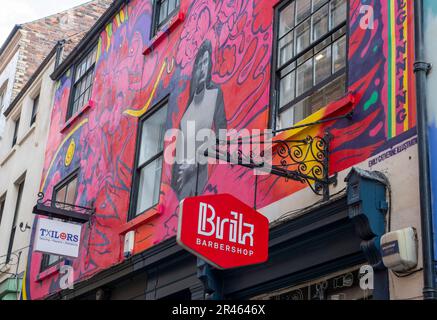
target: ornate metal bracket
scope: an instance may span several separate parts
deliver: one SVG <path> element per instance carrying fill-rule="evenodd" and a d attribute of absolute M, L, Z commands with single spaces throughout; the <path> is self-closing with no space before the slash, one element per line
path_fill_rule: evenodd
<path fill-rule="evenodd" d="M 78 206 L 71 204 L 64 203 L 49 199 L 44 201 L 44 193 L 39 193 L 38 198 L 37 205 L 33 209 L 33 213 L 36 214 L 55 218 L 65 220 L 81 223 L 85 223 L 89 221 L 91 216 L 95 213 L 95 209 L 86 207 Z"/>
<path fill-rule="evenodd" d="M 329 185 L 337 185 L 337 174 L 329 177 L 329 145 L 331 140 L 331 136 L 328 132 L 324 137 L 313 137 L 309 136 L 302 140 L 274 140 L 271 147 L 272 155 L 271 161 L 265 159 L 265 142 L 259 143 L 264 145 L 264 150 L 259 152 L 254 152 L 253 148 L 245 154 L 245 150 L 242 146 L 249 143 L 253 146 L 255 144 L 252 139 L 246 140 L 240 138 L 236 141 L 232 142 L 228 141 L 224 143 L 220 141 L 217 142 L 214 151 L 216 159 L 232 164 L 263 171 L 292 180 L 308 184 L 311 189 L 315 194 L 323 196 L 324 200 L 328 200 L 330 196 L 329 191 Z M 231 147 L 231 144 L 238 145 L 235 149 Z M 204 156 L 209 156 L 207 149 Z"/>

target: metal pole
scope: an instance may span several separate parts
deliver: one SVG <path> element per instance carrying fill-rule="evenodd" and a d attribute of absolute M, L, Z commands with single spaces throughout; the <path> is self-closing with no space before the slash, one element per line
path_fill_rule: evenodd
<path fill-rule="evenodd" d="M 427 75 L 430 69 L 430 64 L 425 62 L 424 21 L 424 17 L 423 0 L 414 0 L 414 7 L 415 33 L 415 43 L 416 61 L 414 67 L 414 71 L 416 76 L 417 104 L 417 126 L 419 157 L 419 171 L 421 220 L 422 238 L 423 258 L 424 280 L 423 296 L 425 300 L 437 300 L 437 293 L 435 279 L 433 234 L 432 199 L 430 175 L 429 140 L 427 125 L 427 114 L 426 89 Z"/>

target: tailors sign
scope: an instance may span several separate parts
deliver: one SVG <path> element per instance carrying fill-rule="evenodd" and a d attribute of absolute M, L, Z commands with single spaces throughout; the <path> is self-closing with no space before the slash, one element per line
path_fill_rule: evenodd
<path fill-rule="evenodd" d="M 181 201 L 177 239 L 179 245 L 219 269 L 228 269 L 263 263 L 268 260 L 269 222 L 267 218 L 236 198 L 227 194 L 187 198 Z"/>
<path fill-rule="evenodd" d="M 75 258 L 79 257 L 79 251 L 81 235 L 81 225 L 72 223 L 68 223 L 57 220 L 46 219 L 44 218 L 39 218 L 38 220 L 36 232 L 35 236 L 34 251 L 36 251 L 50 254 Z"/>

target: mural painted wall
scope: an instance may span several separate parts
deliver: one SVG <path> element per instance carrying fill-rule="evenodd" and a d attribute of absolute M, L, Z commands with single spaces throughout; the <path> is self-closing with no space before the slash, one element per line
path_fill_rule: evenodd
<path fill-rule="evenodd" d="M 173 19 L 164 33 L 150 40 L 152 0 L 131 0 L 101 32 L 98 48 L 95 80 L 92 96 L 92 106 L 83 111 L 68 128 L 64 128 L 72 74 L 68 72 L 58 81 L 41 189 L 50 200 L 55 184 L 80 167 L 77 205 L 94 206 L 97 212 L 88 225 L 84 225 L 80 257 L 71 262 L 75 270 L 75 281 L 81 281 L 122 261 L 123 235 L 130 230 L 136 230 L 135 254 L 176 235 L 178 205 L 181 198 L 193 192 L 192 180 L 178 185 L 178 168 L 164 163 L 159 206 L 128 223 L 128 215 L 139 118 L 165 97 L 169 96 L 168 128 L 180 128 L 186 120 L 200 117 L 193 110 L 193 91 L 202 83 L 206 83 L 207 95 L 196 104 L 204 106 L 204 117 L 198 119 L 209 128 L 263 129 L 269 126 L 270 94 L 274 7 L 278 1 L 247 0 L 198 0 L 181 2 L 181 14 Z M 330 169 L 332 173 L 346 169 L 415 134 L 414 85 L 411 80 L 412 54 L 412 8 L 406 1 L 350 0 L 349 29 L 349 97 L 333 103 L 304 120 L 310 122 L 355 111 L 352 120 L 344 119 L 280 134 L 285 138 L 302 138 L 308 135 L 322 135 L 328 131 L 334 136 L 331 147 Z M 230 193 L 249 204 L 253 204 L 255 177 L 250 169 L 229 165 L 210 165 L 201 169 L 199 192 L 205 194 Z M 42 255 L 34 252 L 29 260 L 23 298 L 37 299 L 59 290 L 59 273 L 39 274 Z M 269 175 L 259 177 L 256 207 L 261 208 L 308 186 Z M 374 7 L 374 29 L 360 28 L 360 7 L 364 4 Z"/>
<path fill-rule="evenodd" d="M 437 132 L 437 110 L 435 106 L 437 101 L 434 95 L 434 91 L 437 86 L 437 76 L 434 69 L 428 76 L 427 87 L 427 113 L 430 147 L 429 145 L 430 155 L 432 192 L 432 196 L 434 219 L 434 257 L 437 258 L 437 219 L 436 215 L 437 211 L 437 160 L 437 150 L 436 146 Z M 434 40 L 437 34 L 436 30 L 437 24 L 437 2 L 430 0 L 424 0 L 425 22 L 425 47 L 426 61 L 436 67 L 437 59 L 437 46 Z"/>

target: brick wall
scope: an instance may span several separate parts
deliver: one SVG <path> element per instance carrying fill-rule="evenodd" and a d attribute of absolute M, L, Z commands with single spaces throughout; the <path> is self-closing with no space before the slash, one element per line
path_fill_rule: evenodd
<path fill-rule="evenodd" d="M 12 99 L 17 95 L 33 74 L 41 63 L 54 47 L 57 41 L 64 39 L 68 41 L 64 53 L 68 54 L 94 24 L 98 19 L 109 7 L 113 0 L 95 0 L 87 3 L 53 15 L 38 20 L 23 24 L 21 29 L 22 37 L 19 45 L 20 49 L 16 75 L 13 90 L 13 95 Z"/>

